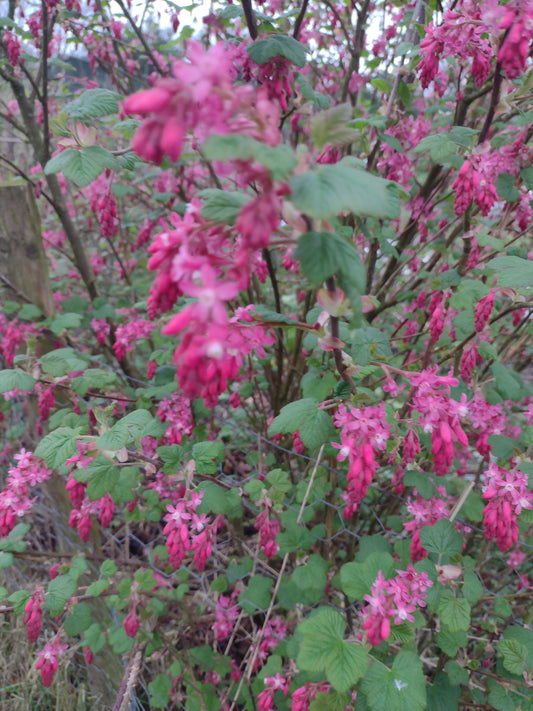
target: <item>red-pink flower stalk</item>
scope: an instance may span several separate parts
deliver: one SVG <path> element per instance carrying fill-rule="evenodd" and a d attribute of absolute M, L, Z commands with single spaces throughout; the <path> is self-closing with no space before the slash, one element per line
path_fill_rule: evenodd
<path fill-rule="evenodd" d="M 331 685 L 324 681 L 324 682 L 315 683 L 309 682 L 296 690 L 292 693 L 290 711 L 308 711 L 311 702 L 319 692 L 328 693 L 331 689 Z"/>
<path fill-rule="evenodd" d="M 275 708 L 274 705 L 274 695 L 277 690 L 282 691 L 286 696 L 289 689 L 289 681 L 278 673 L 273 677 L 265 677 L 264 681 L 266 688 L 257 696 L 257 705 L 258 711 L 270 711 Z"/>
<path fill-rule="evenodd" d="M 279 551 L 279 546 L 276 541 L 276 537 L 280 529 L 280 525 L 279 520 L 273 511 L 273 505 L 271 500 L 266 496 L 254 503 L 265 508 L 257 515 L 254 527 L 260 534 L 260 540 L 259 544 L 261 549 L 267 558 L 273 557 Z"/>
<path fill-rule="evenodd" d="M 340 450 L 337 456 L 339 462 L 348 458 L 349 466 L 346 491 L 342 496 L 346 504 L 343 515 L 347 521 L 355 512 L 359 504 L 365 496 L 377 466 L 375 454 L 385 449 L 387 440 L 390 436 L 390 426 L 387 421 L 383 402 L 379 407 L 353 408 L 349 410 L 344 406 L 340 406 L 334 417 L 334 424 L 342 430 L 340 436 L 341 444 L 331 443 L 334 447 Z"/>
<path fill-rule="evenodd" d="M 42 607 L 45 601 L 42 585 L 37 585 L 33 593 L 29 599 L 25 607 L 25 612 L 24 623 L 27 629 L 27 637 L 29 642 L 36 642 L 40 633 L 43 611 Z"/>
<path fill-rule="evenodd" d="M 385 580 L 380 570 L 372 587 L 371 594 L 364 597 L 368 604 L 360 614 L 364 617 L 363 628 L 366 633 L 368 642 L 374 646 L 378 646 L 390 636 L 391 621 L 398 625 L 405 621 L 414 621 L 413 613 L 417 606 L 424 607 L 426 590 L 433 585 L 426 572 L 418 573 L 410 563 L 405 571 L 397 570 L 397 577 Z"/>
<path fill-rule="evenodd" d="M 485 536 L 489 541 L 495 539 L 499 549 L 504 552 L 510 549 L 518 541 L 518 524 L 517 519 L 523 509 L 533 509 L 533 491 L 528 489 L 528 476 L 517 469 L 508 470 L 491 462 L 485 474 L 485 481 L 483 493 L 483 498 L 490 500 L 483 511 L 483 522 L 485 530 Z"/>

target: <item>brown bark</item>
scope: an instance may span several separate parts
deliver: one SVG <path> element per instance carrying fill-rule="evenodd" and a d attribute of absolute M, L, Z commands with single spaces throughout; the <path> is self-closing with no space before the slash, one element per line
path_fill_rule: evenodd
<path fill-rule="evenodd" d="M 41 236 L 40 220 L 34 195 L 30 186 L 26 184 L 10 183 L 0 183 L 0 273 L 3 295 L 2 301 L 7 300 L 34 303 L 48 318 L 54 314 L 54 302 L 49 278 L 48 267 Z"/>

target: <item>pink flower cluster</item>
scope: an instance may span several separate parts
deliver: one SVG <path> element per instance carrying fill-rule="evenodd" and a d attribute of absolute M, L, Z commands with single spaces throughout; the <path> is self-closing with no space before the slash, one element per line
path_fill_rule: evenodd
<path fill-rule="evenodd" d="M 495 539 L 499 549 L 504 552 L 510 549 L 518 541 L 518 525 L 517 518 L 523 509 L 533 509 L 533 492 L 528 487 L 528 476 L 515 468 L 508 470 L 491 462 L 485 474 L 485 482 L 483 492 L 483 498 L 488 499 L 489 503 L 485 507 L 483 514 L 483 522 L 485 530 L 485 536 L 488 541 Z"/>
<path fill-rule="evenodd" d="M 145 339 L 149 337 L 154 327 L 154 325 L 145 319 L 138 317 L 129 317 L 132 318 L 125 323 L 117 326 L 115 334 L 115 341 L 113 345 L 113 349 L 118 360 L 120 361 L 124 359 L 127 353 L 133 351 L 136 345 L 141 339 Z"/>
<path fill-rule="evenodd" d="M 282 691 L 284 695 L 288 695 L 289 685 L 289 681 L 278 673 L 273 677 L 265 677 L 264 681 L 266 688 L 257 696 L 257 705 L 258 711 L 270 711 L 275 708 L 274 705 L 274 695 L 277 690 Z"/>
<path fill-rule="evenodd" d="M 267 624 L 265 628 L 264 633 L 259 646 L 259 650 L 256 656 L 254 671 L 258 671 L 267 661 L 269 652 L 275 650 L 278 645 L 287 635 L 287 624 L 280 616 L 274 616 Z"/>
<path fill-rule="evenodd" d="M 192 131 L 198 140 L 204 140 L 212 134 L 245 133 L 253 137 L 266 139 L 271 145 L 279 142 L 279 134 L 275 120 L 280 112 L 273 107 L 261 114 L 255 104 L 255 92 L 252 86 L 232 84 L 238 72 L 234 66 L 235 48 L 225 46 L 221 41 L 206 51 L 199 42 L 189 41 L 187 49 L 188 62 L 177 60 L 172 67 L 172 77 L 161 79 L 151 88 L 128 97 L 123 103 L 124 111 L 129 114 L 151 115 L 139 126 L 131 147 L 146 160 L 160 164 L 166 154 L 172 161 L 177 161 L 181 155 L 188 132 Z"/>
<path fill-rule="evenodd" d="M 158 408 L 157 415 L 163 424 L 168 422 L 169 426 L 163 438 L 165 443 L 172 444 L 180 444 L 183 437 L 189 437 L 192 433 L 194 425 L 192 410 L 192 404 L 190 400 L 175 392 L 168 398 L 163 399 L 160 403 Z"/>
<path fill-rule="evenodd" d="M 5 359 L 7 367 L 12 367 L 15 355 L 18 348 L 27 341 L 28 337 L 37 333 L 37 329 L 34 325 L 26 323 L 15 318 L 10 320 L 0 312 L 0 354 Z"/>
<path fill-rule="evenodd" d="M 378 407 L 355 408 L 347 409 L 344 405 L 340 406 L 334 417 L 335 426 L 341 429 L 341 444 L 331 443 L 334 447 L 340 450 L 337 456 L 338 461 L 349 460 L 348 480 L 346 492 L 342 495 L 346 505 L 343 514 L 347 521 L 355 512 L 359 504 L 363 499 L 377 468 L 376 453 L 386 448 L 386 443 L 390 436 L 390 426 L 387 421 L 383 402 Z"/>
<path fill-rule="evenodd" d="M 236 601 L 239 595 L 239 591 L 235 590 L 229 595 L 219 595 L 215 614 L 215 622 L 212 629 L 215 631 L 217 641 L 222 641 L 226 639 L 230 636 L 234 629 L 236 621 L 240 613 L 240 608 Z"/>
<path fill-rule="evenodd" d="M 58 657 L 67 649 L 68 645 L 62 644 L 59 635 L 56 635 L 50 643 L 46 643 L 43 651 L 38 652 L 38 660 L 36 664 L 36 667 L 40 672 L 42 682 L 45 687 L 49 687 L 51 684 L 55 673 L 58 667 Z"/>
<path fill-rule="evenodd" d="M 46 468 L 42 462 L 31 453 L 23 449 L 13 457 L 17 463 L 9 468 L 6 480 L 6 486 L 0 493 L 0 537 L 6 537 L 15 526 L 18 519 L 28 513 L 35 499 L 30 498 L 30 488 L 47 480 L 52 476 L 52 471 Z"/>
<path fill-rule="evenodd" d="M 482 86 L 490 73 L 492 54 L 492 49 L 490 43 L 485 37 L 487 29 L 485 25 L 481 20 L 479 6 L 464 3 L 461 13 L 455 10 L 446 11 L 443 16 L 442 23 L 436 27 L 431 22 L 426 28 L 426 35 L 420 44 L 422 58 L 418 67 L 422 87 L 426 89 L 438 74 L 440 60 L 450 56 L 455 57 L 463 67 L 468 60 L 472 60 L 470 71 L 478 88 Z"/>
<path fill-rule="evenodd" d="M 189 398 L 204 397 L 207 406 L 213 406 L 231 379 L 238 376 L 244 358 L 254 347 L 262 358 L 263 346 L 274 342 L 250 316 L 242 312 L 233 318 L 229 317 L 228 306 L 241 290 L 247 288 L 258 251 L 265 247 L 280 223 L 281 198 L 288 187 L 272 183 L 268 170 L 250 160 L 236 160 L 235 164 L 238 187 L 254 183 L 263 189 L 242 207 L 233 230 L 222 224 L 209 222 L 201 216 L 201 203 L 193 200 L 183 220 L 174 214 L 170 219 L 174 228 L 157 235 L 152 246 L 149 268 L 158 272 L 148 301 L 148 313 L 151 318 L 172 307 L 180 296 L 191 297 L 191 302 L 163 329 L 166 335 L 180 334 L 181 341 L 174 355 L 179 383 L 184 395 Z M 278 127 L 279 109 L 266 97 L 266 88 L 232 84 L 237 74 L 233 64 L 239 50 L 218 43 L 206 52 L 199 43 L 191 42 L 188 48 L 188 63 L 180 60 L 173 65 L 173 78 L 164 79 L 152 88 L 128 98 L 124 104 L 125 112 L 154 115 L 142 123 L 134 141 L 134 148 L 144 158 L 160 163 L 165 154 L 176 161 L 181 154 L 186 135 L 191 130 L 199 141 L 211 135 L 237 133 L 260 140 L 269 145 L 277 145 L 281 139 Z M 219 166 L 220 175 L 228 171 Z"/>
<path fill-rule="evenodd" d="M 482 215 L 487 216 L 494 204 L 498 199 L 496 189 L 491 180 L 490 169 L 486 161 L 480 156 L 472 155 L 465 160 L 452 187 L 455 192 L 454 208 L 456 215 L 461 216 L 467 209 L 473 199 L 481 211 Z"/>
<path fill-rule="evenodd" d="M 292 694 L 291 706 L 290 707 L 291 711 L 308 711 L 311 702 L 316 696 L 320 692 L 328 693 L 331 689 L 331 686 L 325 682 L 314 683 L 310 682 L 295 690 Z"/>
<path fill-rule="evenodd" d="M 458 380 L 452 376 L 437 376 L 436 367 L 413 374 L 406 374 L 415 390 L 412 399 L 413 408 L 418 414 L 418 425 L 423 427 L 424 431 L 431 433 L 433 461 L 434 470 L 437 475 L 443 475 L 447 473 L 453 461 L 457 442 L 464 446 L 468 446 L 468 440 L 459 420 L 467 416 L 468 410 L 466 403 L 466 396 L 462 396 L 460 401 L 453 400 L 450 394 L 450 386 L 458 386 Z"/>
<path fill-rule="evenodd" d="M 273 503 L 268 497 L 264 497 L 256 502 L 256 505 L 264 506 L 264 509 L 257 515 L 254 527 L 260 534 L 260 547 L 267 558 L 273 557 L 279 551 L 279 546 L 276 541 L 276 537 L 280 529 L 280 523 L 278 518 L 273 511 Z"/>
<path fill-rule="evenodd" d="M 505 6 L 505 13 L 500 23 L 500 29 L 505 31 L 500 46 L 497 58 L 509 79 L 514 79 L 521 75 L 526 69 L 526 64 L 530 51 L 530 46 L 533 35 L 533 5 L 527 0 L 518 0 L 518 2 L 511 2 Z"/>
<path fill-rule="evenodd" d="M 167 513 L 164 518 L 166 523 L 162 533 L 167 537 L 167 549 L 171 565 L 175 570 L 180 567 L 189 551 L 194 550 L 194 561 L 199 572 L 204 570 L 208 558 L 211 554 L 214 536 L 216 532 L 222 525 L 222 517 L 217 516 L 211 524 L 205 514 L 196 515 L 196 510 L 202 500 L 203 491 L 199 492 L 186 490 L 180 500 L 174 505 L 167 505 Z"/>
<path fill-rule="evenodd" d="M 73 475 L 72 470 L 66 484 L 66 488 L 73 507 L 69 519 L 69 526 L 77 529 L 82 541 L 87 542 L 91 531 L 94 516 L 98 516 L 100 523 L 104 528 L 110 526 L 115 509 L 115 504 L 110 494 L 106 493 L 102 498 L 92 502 L 86 494 L 87 482 L 80 482 Z M 77 454 L 66 460 L 65 464 L 74 469 L 83 469 L 87 472 L 88 466 L 95 457 L 96 453 L 88 450 L 89 444 L 77 441 Z"/>
<path fill-rule="evenodd" d="M 260 358 L 265 356 L 263 347 L 274 342 L 274 337 L 267 334 L 250 313 L 250 309 L 238 309 L 233 317 L 229 316 L 226 304 L 237 296 L 240 290 L 247 287 L 252 263 L 257 247 L 252 237 L 253 247 L 242 238 L 237 242 L 232 242 L 227 228 L 222 225 L 207 222 L 201 215 L 201 204 L 193 202 L 184 218 L 172 217 L 173 225 L 178 229 L 158 234 L 149 250 L 153 255 L 149 262 L 149 269 L 158 270 L 148 302 L 148 312 L 151 317 L 172 307 L 180 295 L 191 297 L 191 302 L 166 325 L 163 332 L 168 335 L 181 334 L 181 341 L 173 356 L 178 369 L 177 375 L 183 394 L 189 398 L 204 397 L 208 406 L 214 405 L 218 397 L 226 388 L 229 381 L 237 377 L 245 356 L 255 349 Z"/>
<path fill-rule="evenodd" d="M 37 641 L 40 632 L 43 614 L 43 610 L 42 607 L 45 601 L 43 589 L 41 585 L 37 585 L 33 593 L 30 597 L 25 607 L 24 623 L 27 629 L 27 635 L 28 641 L 33 642 Z"/>
<path fill-rule="evenodd" d="M 448 516 L 450 512 L 450 506 L 452 499 L 447 497 L 443 487 L 438 487 L 438 492 L 441 498 L 434 496 L 429 499 L 425 499 L 418 495 L 413 499 L 409 498 L 407 502 L 407 508 L 410 514 L 414 517 L 412 521 L 404 522 L 403 526 L 405 530 L 413 534 L 410 547 L 411 555 L 411 559 L 414 563 L 428 555 L 427 552 L 422 546 L 420 542 L 420 531 L 425 526 L 432 526 L 439 520 Z"/>
<path fill-rule="evenodd" d="M 433 585 L 426 572 L 418 573 L 410 563 L 405 571 L 397 570 L 397 576 L 389 580 L 385 580 L 380 570 L 372 587 L 371 594 L 364 597 L 368 604 L 360 614 L 364 617 L 363 629 L 367 634 L 367 641 L 374 646 L 378 646 L 390 636 L 391 621 L 398 625 L 405 621 L 414 621 L 413 613 L 417 606 L 424 607 L 425 603 L 426 590 Z"/>

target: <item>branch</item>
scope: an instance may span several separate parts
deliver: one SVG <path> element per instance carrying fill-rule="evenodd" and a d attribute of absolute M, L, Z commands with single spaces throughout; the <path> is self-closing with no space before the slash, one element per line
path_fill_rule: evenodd
<path fill-rule="evenodd" d="M 300 12 L 296 21 L 293 33 L 293 38 L 297 40 L 298 38 L 301 27 L 305 18 L 305 14 L 307 9 L 308 4 L 308 0 L 303 0 L 302 6 Z"/>
<path fill-rule="evenodd" d="M 252 40 L 256 39 L 258 35 L 258 31 L 257 27 L 256 18 L 251 5 L 251 0 L 241 0 L 242 5 L 249 33 Z"/>

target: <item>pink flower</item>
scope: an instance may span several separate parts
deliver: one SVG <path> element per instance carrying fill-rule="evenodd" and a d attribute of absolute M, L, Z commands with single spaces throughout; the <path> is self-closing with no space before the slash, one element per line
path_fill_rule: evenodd
<path fill-rule="evenodd" d="M 417 606 L 425 606 L 425 597 L 426 589 L 434 584 L 429 579 L 426 572 L 418 573 L 410 563 L 405 571 L 396 570 L 397 576 L 389 580 L 385 580 L 380 570 L 369 595 L 364 596 L 368 604 L 360 614 L 364 617 L 363 628 L 366 632 L 368 642 L 374 646 L 378 646 L 390 636 L 391 621 L 398 625 L 407 620 L 414 621 L 413 613 Z"/>
<path fill-rule="evenodd" d="M 42 682 L 45 687 L 49 687 L 52 683 L 53 677 L 58 667 L 58 658 L 69 646 L 65 644 L 62 644 L 58 635 L 55 636 L 51 643 L 46 643 L 43 651 L 38 652 L 38 660 L 35 667 L 40 670 Z"/>

